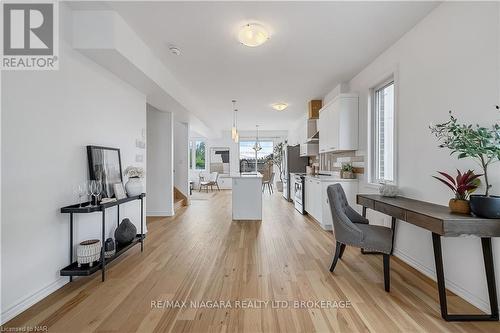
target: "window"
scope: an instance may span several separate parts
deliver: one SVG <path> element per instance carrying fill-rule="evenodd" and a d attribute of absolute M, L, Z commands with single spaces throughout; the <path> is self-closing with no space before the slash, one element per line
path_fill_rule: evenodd
<path fill-rule="evenodd" d="M 372 158 L 372 182 L 379 183 L 386 182 L 390 183 L 395 182 L 395 159 L 394 155 L 395 145 L 395 89 L 394 80 L 391 79 L 373 89 L 372 110 Z"/>
<path fill-rule="evenodd" d="M 255 140 L 244 140 L 239 142 L 240 160 L 240 172 L 251 172 L 255 171 L 255 151 L 253 148 L 255 145 Z M 269 156 L 273 153 L 273 141 L 259 141 L 259 145 L 263 148 L 257 152 L 257 171 L 263 171 L 266 164 Z"/>
<path fill-rule="evenodd" d="M 201 170 L 205 170 L 206 168 L 206 145 L 204 141 L 200 140 L 195 140 L 190 142 L 189 147 L 190 159 L 189 164 L 191 169 Z M 193 161 L 194 163 L 194 169 L 193 166 Z"/>

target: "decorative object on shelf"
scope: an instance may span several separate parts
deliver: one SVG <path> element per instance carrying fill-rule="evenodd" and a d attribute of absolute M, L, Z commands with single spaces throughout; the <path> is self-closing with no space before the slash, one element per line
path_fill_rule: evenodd
<path fill-rule="evenodd" d="M 80 243 L 77 248 L 77 259 L 78 267 L 81 267 L 82 264 L 89 264 L 90 267 L 92 267 L 94 262 L 100 260 L 101 248 L 101 241 L 96 239 L 86 240 Z"/>
<path fill-rule="evenodd" d="M 114 202 L 118 200 L 115 198 L 103 198 L 100 202 L 100 204 L 104 204 Z"/>
<path fill-rule="evenodd" d="M 130 196 L 135 196 L 140 195 L 143 191 L 143 184 L 141 179 L 144 177 L 144 169 L 140 167 L 136 167 L 130 166 L 125 169 L 125 174 L 129 179 L 125 185 L 126 191 L 129 197 Z"/>
<path fill-rule="evenodd" d="M 84 181 L 84 182 L 74 185 L 73 190 L 74 194 L 76 194 L 78 198 L 78 203 L 79 207 L 82 207 L 82 203 L 83 203 L 86 196 L 88 196 L 88 186 L 87 182 Z"/>
<path fill-rule="evenodd" d="M 491 164 L 500 161 L 500 124 L 495 124 L 488 128 L 477 125 L 473 126 L 468 124 L 460 124 L 450 111 L 450 120 L 444 123 L 430 126 L 431 133 L 434 134 L 440 143 L 439 148 L 447 148 L 451 150 L 451 154 L 458 154 L 458 159 L 467 158 L 471 158 L 476 160 L 482 168 L 486 189 L 485 195 L 470 195 L 470 206 L 471 210 L 475 215 L 486 218 L 500 218 L 500 196 L 490 195 L 490 190 L 492 186 L 489 182 L 488 175 L 488 168 Z M 500 106 L 496 106 L 497 111 Z"/>
<path fill-rule="evenodd" d="M 278 168 L 279 181 L 276 181 L 276 186 L 278 191 L 281 192 L 283 191 L 283 173 L 282 169 L 283 153 L 284 146 L 287 144 L 287 140 L 284 141 L 277 144 L 273 147 L 273 154 L 269 155 L 268 159 L 272 164 Z"/>
<path fill-rule="evenodd" d="M 470 208 L 468 199 L 471 193 L 472 193 L 477 189 L 480 184 L 480 180 L 477 178 L 483 175 L 476 175 L 471 169 L 462 174 L 457 168 L 457 175 L 455 179 L 447 173 L 438 171 L 439 174 L 445 177 L 445 179 L 435 176 L 431 176 L 443 183 L 451 189 L 455 196 L 455 198 L 450 199 L 449 203 L 449 207 L 452 212 L 457 213 L 466 214 L 470 214 Z"/>
<path fill-rule="evenodd" d="M 395 185 L 385 183 L 381 183 L 381 185 L 379 188 L 379 192 L 382 196 L 387 197 L 395 197 L 398 195 L 399 191 L 398 187 Z"/>
<path fill-rule="evenodd" d="M 89 170 L 90 180 L 102 181 L 102 188 L 99 194 L 102 197 L 112 198 L 114 195 L 113 184 L 120 182 L 123 182 L 120 151 L 118 148 L 114 148 L 95 146 L 87 146 L 87 151 Z"/>
<path fill-rule="evenodd" d="M 341 169 L 341 178 L 346 179 L 355 179 L 356 177 L 354 173 L 354 169 L 351 163 L 343 163 Z"/>
<path fill-rule="evenodd" d="M 119 183 L 113 184 L 113 188 L 115 195 L 116 199 L 118 199 L 118 200 L 126 198 L 127 196 L 125 189 L 122 183 L 121 182 Z"/>
<path fill-rule="evenodd" d="M 89 184 L 89 191 L 91 195 L 91 205 L 97 205 L 99 204 L 101 200 L 102 190 L 103 190 L 102 183 L 100 180 L 91 180 Z"/>
<path fill-rule="evenodd" d="M 105 252 L 105 257 L 106 259 L 110 258 L 114 256 L 116 252 L 115 242 L 112 238 L 108 238 L 105 242 L 104 248 Z"/>
<path fill-rule="evenodd" d="M 229 176 L 230 172 L 230 148 L 226 147 L 210 147 L 210 172 L 217 172 L 221 176 Z"/>
<path fill-rule="evenodd" d="M 114 235 L 117 243 L 124 244 L 130 243 L 135 238 L 137 234 L 137 230 L 134 224 L 127 218 L 124 218 L 118 227 L 115 231 Z"/>

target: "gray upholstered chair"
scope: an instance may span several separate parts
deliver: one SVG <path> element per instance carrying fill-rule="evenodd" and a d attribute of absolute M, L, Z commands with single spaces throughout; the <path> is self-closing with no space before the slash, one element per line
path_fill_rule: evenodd
<path fill-rule="evenodd" d="M 331 266 L 330 271 L 333 272 L 339 258 L 341 258 L 347 244 L 364 249 L 374 251 L 383 254 L 384 280 L 385 289 L 388 293 L 390 289 L 390 279 L 389 270 L 390 256 L 392 249 L 392 241 L 393 229 L 381 226 L 370 225 L 368 220 L 359 214 L 352 208 L 348 204 L 343 188 L 339 183 L 328 186 L 327 191 L 333 222 L 334 231 L 336 240 L 336 248 L 334 258 Z"/>

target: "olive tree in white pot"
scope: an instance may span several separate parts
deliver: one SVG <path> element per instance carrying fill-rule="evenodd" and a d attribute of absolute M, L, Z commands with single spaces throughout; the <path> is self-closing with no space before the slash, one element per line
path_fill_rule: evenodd
<path fill-rule="evenodd" d="M 276 166 L 278 170 L 279 179 L 280 180 L 276 181 L 276 186 L 279 192 L 283 192 L 283 172 L 282 168 L 283 154 L 283 147 L 287 142 L 286 140 L 283 142 L 281 142 L 275 145 L 273 149 L 273 154 L 269 155 L 269 160 L 272 164 Z"/>

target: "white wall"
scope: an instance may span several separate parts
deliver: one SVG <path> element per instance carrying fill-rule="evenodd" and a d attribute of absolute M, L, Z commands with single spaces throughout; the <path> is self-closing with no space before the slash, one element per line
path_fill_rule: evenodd
<path fill-rule="evenodd" d="M 449 156 L 449 151 L 437 148 L 437 142 L 428 129 L 429 124 L 448 120 L 448 110 L 452 110 L 461 121 L 489 126 L 500 120 L 500 113 L 494 110 L 494 105 L 499 104 L 499 12 L 499 3 L 460 3 L 443 3 L 349 82 L 351 90 L 360 94 L 360 149 L 362 154 L 367 148 L 367 118 L 369 89 L 395 71 L 399 93 L 397 113 L 399 186 L 405 196 L 446 205 L 452 194 L 444 186 L 430 177 L 438 170 L 449 171 L 471 168 L 479 172 L 478 166 L 468 160 L 457 160 L 456 156 Z M 443 248 L 447 286 L 469 301 L 485 310 L 489 309 L 480 240 L 474 237 L 443 239 Z M 395 244 L 395 254 L 426 274 L 433 276 L 435 272 L 430 232 L 399 221 Z M 500 162 L 490 169 L 490 177 L 493 184 L 493 193 L 500 194 Z M 500 242 L 496 238 L 493 244 L 497 281 L 500 281 Z M 386 224 L 388 219 L 376 214 L 370 214 L 371 222 Z M 360 193 L 375 191 L 365 181 L 360 184 Z"/>
<path fill-rule="evenodd" d="M 145 152 L 136 148 L 135 143 L 146 126 L 146 97 L 71 48 L 63 38 L 60 42 L 60 69 L 56 71 L 15 71 L 2 73 L 2 189 L 2 227 L 1 250 L 2 261 L 1 300 L 2 323 L 6 321 L 66 283 L 69 279 L 60 277 L 59 270 L 69 264 L 69 217 L 58 212 L 61 207 L 74 203 L 78 200 L 72 191 L 73 185 L 86 180 L 88 176 L 86 145 L 92 144 L 121 148 L 122 167 L 132 164 L 145 167 L 145 163 L 135 163 L 135 154 Z M 90 238 L 101 238 L 101 220 L 99 214 L 75 215 L 75 243 Z M 140 217 L 139 201 L 122 205 L 121 217 L 130 217 L 139 229 Z M 112 237 L 116 222 L 116 209 L 109 209 L 106 216 L 108 222 L 106 236 Z M 61 20 L 61 31 L 69 29 L 66 20 Z M 61 5 L 61 15 L 68 16 L 66 7 Z"/>
<path fill-rule="evenodd" d="M 174 152 L 173 147 L 173 116 L 171 112 L 167 112 L 161 111 L 148 104 L 147 107 L 147 138 L 148 148 L 147 152 L 148 196 L 147 216 L 170 216 L 174 215 L 173 204 L 173 185 L 174 181 L 173 170 L 173 156 Z"/>
<path fill-rule="evenodd" d="M 181 122 L 175 121 L 174 122 L 174 186 L 180 191 L 189 199 L 189 168 L 188 164 L 189 158 L 189 124 Z"/>

